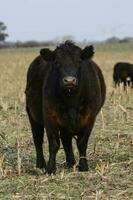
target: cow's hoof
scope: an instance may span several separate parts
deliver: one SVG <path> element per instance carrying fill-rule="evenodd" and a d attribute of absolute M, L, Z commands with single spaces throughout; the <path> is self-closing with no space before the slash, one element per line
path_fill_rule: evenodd
<path fill-rule="evenodd" d="M 48 163 L 46 169 L 46 174 L 52 175 L 50 174 L 55 174 L 56 170 L 56 164 L 54 163 Z"/>
<path fill-rule="evenodd" d="M 36 168 L 42 169 L 46 169 L 46 163 L 44 159 L 38 159 L 36 163 Z"/>
<path fill-rule="evenodd" d="M 70 160 L 72 161 L 66 161 L 66 167 L 69 168 L 73 168 L 74 164 L 75 166 L 76 161 L 74 160 Z"/>
<path fill-rule="evenodd" d="M 56 170 L 56 168 L 50 168 L 48 166 L 45 172 L 45 174 L 52 175 L 50 174 L 55 174 Z"/>
<path fill-rule="evenodd" d="M 87 160 L 83 160 L 79 162 L 79 167 L 78 165 L 79 171 L 84 171 L 82 172 L 87 171 L 88 171 L 88 167 Z"/>

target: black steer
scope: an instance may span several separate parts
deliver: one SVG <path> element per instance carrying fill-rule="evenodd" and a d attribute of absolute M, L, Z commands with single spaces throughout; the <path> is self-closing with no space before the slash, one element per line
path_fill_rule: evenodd
<path fill-rule="evenodd" d="M 133 86 L 133 64 L 128 63 L 124 62 L 118 62 L 120 63 L 116 63 L 114 67 L 113 74 L 113 79 L 115 86 L 116 88 L 116 86 L 120 86 L 121 82 L 123 84 L 124 88 L 125 91 L 127 85 L 132 86 Z"/>
<path fill-rule="evenodd" d="M 106 92 L 104 79 L 101 71 L 97 65 L 91 59 L 94 53 L 93 50 L 93 46 L 88 46 L 82 49 L 69 41 L 66 42 L 57 47 L 54 51 L 45 48 L 40 51 L 40 55 L 30 65 L 27 76 L 26 97 L 26 108 L 31 126 L 37 157 L 36 166 L 40 168 L 45 168 L 46 172 L 50 174 L 56 172 L 56 154 L 60 146 L 60 139 L 61 139 L 65 153 L 67 166 L 71 167 L 75 164 L 75 160 L 72 147 L 72 137 L 76 135 L 77 137 L 77 146 L 79 153 L 79 171 L 88 171 L 88 166 L 86 156 L 87 143 L 97 115 L 104 103 L 105 99 L 105 94 Z M 43 154 L 43 146 L 44 127 L 46 130 L 49 146 L 49 162 L 46 164 Z"/>

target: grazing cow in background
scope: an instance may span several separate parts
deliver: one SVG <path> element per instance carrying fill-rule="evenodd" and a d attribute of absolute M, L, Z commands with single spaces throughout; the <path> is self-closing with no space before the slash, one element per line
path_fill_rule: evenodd
<path fill-rule="evenodd" d="M 59 148 L 61 139 L 66 157 L 66 163 L 68 167 L 72 167 L 75 163 L 72 145 L 72 138 L 77 135 L 77 146 L 79 153 L 79 171 L 88 171 L 88 166 L 86 156 L 87 143 L 90 135 L 97 115 L 104 103 L 105 99 L 105 94 L 106 92 L 104 79 L 101 71 L 97 64 L 91 60 L 94 53 L 93 46 L 88 46 L 82 49 L 70 41 L 66 41 L 52 51 L 47 48 L 41 49 L 40 54 L 30 65 L 27 76 L 26 97 L 26 108 L 31 126 L 34 142 L 36 149 L 36 154 L 37 158 L 36 162 L 36 166 L 40 168 L 44 168 L 48 174 L 55 173 L 56 169 L 56 154 Z M 45 127 L 49 145 L 49 159 L 47 165 L 43 155 L 43 143 L 44 129 Z"/>
<path fill-rule="evenodd" d="M 115 88 L 118 84 L 119 87 L 121 82 L 122 84 L 123 82 L 124 88 L 125 91 L 127 85 L 129 86 L 133 86 L 133 64 L 128 63 L 124 62 L 118 62 L 120 63 L 116 63 L 114 67 L 113 76 L 113 80 L 115 84 Z"/>

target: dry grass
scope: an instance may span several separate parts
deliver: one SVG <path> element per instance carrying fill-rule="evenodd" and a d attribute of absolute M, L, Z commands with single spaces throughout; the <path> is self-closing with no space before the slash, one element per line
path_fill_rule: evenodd
<path fill-rule="evenodd" d="M 0 53 L 0 134 L 0 199 L 27 200 L 69 199 L 94 200 L 121 200 L 125 199 L 129 200 L 133 200 L 133 114 L 133 92 L 130 88 L 125 94 L 122 89 L 115 91 L 112 85 L 112 73 L 113 65 L 118 61 L 129 61 L 133 63 L 133 44 L 126 45 L 122 44 L 117 45 L 96 45 L 96 54 L 94 59 L 101 67 L 105 77 L 107 88 L 107 95 L 106 102 L 101 112 L 98 117 L 89 142 L 87 154 L 90 165 L 89 171 L 85 173 L 79 173 L 75 168 L 71 170 L 65 169 L 59 165 L 64 161 L 64 154 L 63 149 L 59 150 L 57 158 L 57 171 L 56 175 L 50 177 L 42 174 L 42 172 L 35 169 L 35 152 L 30 129 L 25 110 L 25 98 L 24 93 L 26 73 L 28 65 L 38 53 L 38 49 L 1 50 Z M 45 145 L 44 149 L 47 157 L 47 142 L 45 138 Z M 74 150 L 76 157 L 78 155 L 76 147 Z"/>

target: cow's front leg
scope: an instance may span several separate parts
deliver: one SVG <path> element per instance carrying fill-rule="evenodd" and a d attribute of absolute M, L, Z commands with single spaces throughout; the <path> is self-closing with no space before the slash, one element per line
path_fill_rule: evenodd
<path fill-rule="evenodd" d="M 90 135 L 94 124 L 94 120 L 91 120 L 89 124 L 89 128 L 88 126 L 83 129 L 78 136 L 77 141 L 77 145 L 79 152 L 79 171 L 88 171 L 88 165 L 86 157 L 86 153 L 88 141 Z"/>
<path fill-rule="evenodd" d="M 83 135 L 79 135 L 77 141 L 77 145 L 79 152 L 79 171 L 88 171 L 88 165 L 86 157 L 86 153 L 88 141 L 89 135 L 87 134 Z"/>
<path fill-rule="evenodd" d="M 45 171 L 49 174 L 55 173 L 56 169 L 56 155 L 58 150 L 60 146 L 60 143 L 58 130 L 57 130 L 54 128 L 48 127 L 50 128 L 46 128 L 47 135 L 48 139 L 49 147 L 49 160 L 47 166 L 47 170 Z"/>
<path fill-rule="evenodd" d="M 75 160 L 72 147 L 72 137 L 71 133 L 67 133 L 66 131 L 62 129 L 60 133 L 61 140 L 62 142 L 66 157 L 66 164 L 68 168 L 74 167 L 72 166 L 75 164 Z"/>

